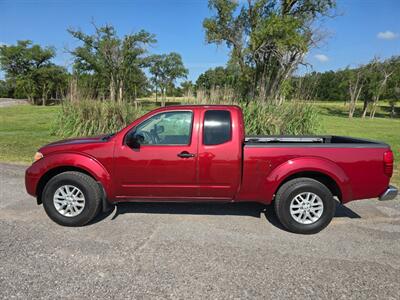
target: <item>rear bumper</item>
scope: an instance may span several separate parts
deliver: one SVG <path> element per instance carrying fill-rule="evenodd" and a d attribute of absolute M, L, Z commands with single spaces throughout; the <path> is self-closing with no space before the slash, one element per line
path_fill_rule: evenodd
<path fill-rule="evenodd" d="M 387 189 L 379 198 L 380 201 L 392 200 L 395 199 L 398 194 L 398 189 L 395 187 L 390 185 Z"/>

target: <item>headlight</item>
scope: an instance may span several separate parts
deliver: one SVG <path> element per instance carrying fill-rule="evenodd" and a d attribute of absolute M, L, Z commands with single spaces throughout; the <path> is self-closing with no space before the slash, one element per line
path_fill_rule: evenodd
<path fill-rule="evenodd" d="M 43 159 L 43 154 L 39 152 L 36 152 L 34 156 L 34 162 L 35 162 L 41 159 L 42 157 Z"/>

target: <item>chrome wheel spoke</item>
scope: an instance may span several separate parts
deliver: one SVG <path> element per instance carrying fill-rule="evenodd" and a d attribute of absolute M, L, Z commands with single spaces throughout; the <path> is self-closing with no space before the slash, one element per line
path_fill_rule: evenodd
<path fill-rule="evenodd" d="M 306 225 L 314 223 L 320 219 L 323 213 L 324 207 L 322 199 L 316 194 L 311 192 L 304 192 L 295 196 L 292 200 L 290 204 L 290 213 L 293 219 L 297 222 L 301 224 L 305 224 Z"/>
<path fill-rule="evenodd" d="M 64 185 L 59 187 L 54 194 L 53 198 L 53 202 L 54 206 L 59 213 L 64 216 L 69 217 L 74 217 L 80 214 L 84 210 L 85 206 L 85 197 L 82 191 L 78 187 L 71 185 Z"/>

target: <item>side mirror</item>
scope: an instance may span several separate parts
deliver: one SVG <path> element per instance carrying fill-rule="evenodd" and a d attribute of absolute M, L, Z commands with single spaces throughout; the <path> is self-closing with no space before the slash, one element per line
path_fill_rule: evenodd
<path fill-rule="evenodd" d="M 144 140 L 144 136 L 142 134 L 133 132 L 135 133 L 133 133 L 127 136 L 126 143 L 130 148 L 135 149 L 139 149 L 140 147 L 141 142 L 145 141 Z"/>

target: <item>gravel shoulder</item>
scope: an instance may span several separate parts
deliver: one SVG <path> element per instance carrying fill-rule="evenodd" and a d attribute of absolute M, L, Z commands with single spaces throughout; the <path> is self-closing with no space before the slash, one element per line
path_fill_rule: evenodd
<path fill-rule="evenodd" d="M 344 298 L 363 299 L 367 298 L 400 299 L 400 199 L 384 202 L 373 200 L 358 201 L 339 207 L 335 219 L 325 230 L 315 235 L 296 235 L 283 230 L 274 216 L 272 208 L 252 203 L 236 204 L 163 204 L 137 203 L 120 205 L 111 213 L 99 217 L 95 222 L 80 228 L 65 228 L 54 223 L 46 216 L 42 206 L 37 206 L 34 198 L 26 194 L 24 186 L 24 166 L 0 164 L 0 298 L 39 298 L 50 299 L 59 298 L 188 298 L 292 298 L 296 297 L 320 299 Z"/>

